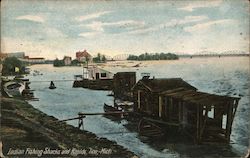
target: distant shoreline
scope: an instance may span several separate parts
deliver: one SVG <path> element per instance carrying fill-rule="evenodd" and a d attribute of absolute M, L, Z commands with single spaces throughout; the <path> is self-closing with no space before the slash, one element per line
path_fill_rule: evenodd
<path fill-rule="evenodd" d="M 250 55 L 250 54 L 195 54 L 191 55 L 193 54 L 187 55 L 189 54 L 185 54 L 183 55 L 179 55 L 178 54 L 179 58 L 183 58 L 198 57 L 242 57 L 246 56 L 244 57 L 249 57 Z"/>

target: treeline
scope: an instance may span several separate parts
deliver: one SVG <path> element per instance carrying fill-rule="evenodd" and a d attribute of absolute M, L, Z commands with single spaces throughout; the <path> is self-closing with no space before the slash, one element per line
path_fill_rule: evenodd
<path fill-rule="evenodd" d="M 175 60 L 179 59 L 178 55 L 171 53 L 157 53 L 153 54 L 145 53 L 138 56 L 134 55 L 128 55 L 130 56 L 126 59 L 129 60 L 141 60 L 139 61 L 148 60 Z"/>
<path fill-rule="evenodd" d="M 106 55 L 102 55 L 99 53 L 96 55 L 98 56 L 93 58 L 93 62 L 97 63 L 106 62 L 107 60 L 105 56 Z"/>
<path fill-rule="evenodd" d="M 55 59 L 53 62 L 53 66 L 57 67 L 66 66 L 64 60 Z M 66 65 L 69 66 L 77 66 L 81 63 L 76 59 L 74 60 L 72 60 L 70 65 Z"/>
<path fill-rule="evenodd" d="M 19 58 L 13 57 L 8 57 L 3 61 L 2 66 L 3 66 L 2 69 L 2 75 L 10 75 L 25 74 L 26 72 L 25 73 L 25 68 L 26 64 L 18 59 Z"/>

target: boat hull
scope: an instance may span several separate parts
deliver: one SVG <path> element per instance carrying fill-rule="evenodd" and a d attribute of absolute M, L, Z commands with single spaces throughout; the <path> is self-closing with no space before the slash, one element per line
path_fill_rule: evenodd
<path fill-rule="evenodd" d="M 102 79 L 96 80 L 82 79 L 84 80 L 80 80 L 74 81 L 73 86 L 74 88 L 78 87 L 89 88 L 87 89 L 102 90 L 112 90 L 113 84 L 113 79 Z"/>
<path fill-rule="evenodd" d="M 24 89 L 25 89 L 25 85 L 23 83 L 13 82 L 8 82 L 4 84 L 4 90 L 9 97 L 20 96 L 21 96 Z"/>

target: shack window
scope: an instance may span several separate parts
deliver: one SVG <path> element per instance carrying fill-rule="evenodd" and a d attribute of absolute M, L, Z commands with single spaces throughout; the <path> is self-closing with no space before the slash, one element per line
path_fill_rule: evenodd
<path fill-rule="evenodd" d="M 101 73 L 101 77 L 107 77 L 107 74 L 105 73 Z"/>

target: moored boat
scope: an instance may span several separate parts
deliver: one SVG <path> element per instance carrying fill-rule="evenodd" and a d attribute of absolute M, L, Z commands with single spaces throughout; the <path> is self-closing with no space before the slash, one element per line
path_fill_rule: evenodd
<path fill-rule="evenodd" d="M 106 104 L 105 102 L 104 104 L 104 108 L 103 106 L 105 113 L 119 112 L 122 112 L 122 110 L 114 107 Z M 115 114 L 110 114 L 110 116 L 121 118 L 122 116 L 122 114 L 118 113 L 113 113 Z"/>
<path fill-rule="evenodd" d="M 119 109 L 109 105 L 108 106 L 105 102 L 104 105 L 104 111 L 107 112 L 120 112 L 123 111 Z"/>
<path fill-rule="evenodd" d="M 54 83 L 53 82 L 52 80 L 49 87 L 49 89 L 55 89 L 56 87 Z"/>
<path fill-rule="evenodd" d="M 160 126 L 156 125 L 154 122 L 147 120 L 143 118 L 142 118 L 138 124 L 138 131 L 141 136 L 152 137 L 160 137 L 164 135 L 164 133 Z"/>
<path fill-rule="evenodd" d="M 21 96 L 24 89 L 25 89 L 25 85 L 23 83 L 19 82 L 10 81 L 10 82 L 5 83 L 3 87 L 4 87 L 4 90 L 9 97 L 20 96 Z"/>

